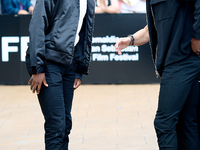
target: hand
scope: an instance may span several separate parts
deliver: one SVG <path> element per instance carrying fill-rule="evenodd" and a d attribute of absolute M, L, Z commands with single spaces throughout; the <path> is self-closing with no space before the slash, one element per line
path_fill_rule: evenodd
<path fill-rule="evenodd" d="M 194 53 L 198 55 L 200 54 L 200 39 L 196 39 L 192 38 L 191 42 L 191 46 Z"/>
<path fill-rule="evenodd" d="M 79 79 L 75 79 L 74 82 L 74 89 L 77 89 L 81 84 L 81 80 Z"/>
<path fill-rule="evenodd" d="M 30 6 L 29 9 L 28 9 L 31 14 L 33 14 L 34 7 L 32 6 Z"/>
<path fill-rule="evenodd" d="M 20 10 L 19 9 L 18 14 L 30 14 L 25 10 Z"/>
<path fill-rule="evenodd" d="M 34 94 L 36 90 L 37 94 L 39 94 L 41 89 L 42 84 L 44 84 L 47 88 L 48 86 L 48 85 L 46 81 L 45 74 L 46 73 L 41 73 L 37 74 L 33 74 L 30 79 L 28 83 L 29 84 L 31 84 L 30 90 L 31 89 Z"/>
<path fill-rule="evenodd" d="M 131 39 L 128 37 L 124 37 L 126 38 L 121 38 L 116 42 L 115 47 L 116 51 L 119 55 L 123 54 L 121 52 L 121 50 L 129 46 Z"/>

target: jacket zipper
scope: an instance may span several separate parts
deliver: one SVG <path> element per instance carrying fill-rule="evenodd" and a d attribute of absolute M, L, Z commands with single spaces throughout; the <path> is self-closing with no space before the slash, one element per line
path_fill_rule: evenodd
<path fill-rule="evenodd" d="M 157 58 L 158 44 L 157 46 L 156 44 L 156 52 L 154 65 L 155 67 L 156 77 L 159 78 L 160 78 L 160 74 L 158 73 L 156 65 L 157 59 Z M 152 16 L 154 25 L 156 32 L 157 34 L 157 28 L 156 27 L 154 15 L 153 10 L 151 5 L 150 7 Z M 158 37 L 157 36 L 157 38 L 158 38 Z"/>
<path fill-rule="evenodd" d="M 90 30 L 92 30 L 91 43 L 91 51 L 92 49 L 92 40 L 94 32 L 95 18 L 95 13 L 93 9 L 93 28 Z M 91 58 L 92 52 L 90 52 L 90 60 L 88 66 L 87 72 L 89 75 L 89 71 L 91 60 Z"/>
<path fill-rule="evenodd" d="M 76 32 L 77 32 L 79 22 L 80 16 L 80 1 L 78 2 L 79 4 L 78 8 L 79 6 L 79 16 L 78 23 L 76 28 Z M 74 55 L 75 47 L 74 45 L 73 47 L 72 57 L 70 63 L 71 64 L 72 64 Z M 76 36 L 75 34 L 75 38 L 76 40 Z M 77 34 L 78 33 L 76 33 L 76 34 Z M 74 41 L 75 43 L 75 40 Z"/>

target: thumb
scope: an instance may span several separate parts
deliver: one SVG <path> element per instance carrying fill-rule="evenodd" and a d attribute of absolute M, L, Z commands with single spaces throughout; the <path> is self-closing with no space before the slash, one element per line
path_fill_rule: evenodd
<path fill-rule="evenodd" d="M 118 49 L 119 45 L 118 47 L 119 43 L 117 42 L 116 41 L 115 48 L 117 51 Z"/>
<path fill-rule="evenodd" d="M 28 82 L 28 84 L 32 84 L 31 83 L 33 79 L 32 78 L 32 76 Z"/>
<path fill-rule="evenodd" d="M 74 84 L 74 88 L 76 88 L 77 84 L 77 80 L 75 78 Z"/>
<path fill-rule="evenodd" d="M 47 87 L 48 87 L 48 83 L 47 85 L 46 79 L 44 79 L 43 84 Z"/>

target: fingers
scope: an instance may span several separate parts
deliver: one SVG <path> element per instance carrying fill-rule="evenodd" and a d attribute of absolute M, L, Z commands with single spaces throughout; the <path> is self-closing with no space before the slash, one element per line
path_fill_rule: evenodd
<path fill-rule="evenodd" d="M 116 52 L 118 50 L 118 46 L 119 44 L 120 43 L 116 42 L 115 46 Z"/>
<path fill-rule="evenodd" d="M 200 52 L 195 52 L 196 55 L 199 55 L 200 53 Z"/>
<path fill-rule="evenodd" d="M 28 82 L 28 84 L 31 84 L 32 80 L 33 82 L 32 76 Z"/>
<path fill-rule="evenodd" d="M 38 95 L 40 92 L 41 88 L 41 84 L 37 86 L 37 91 L 36 91 Z"/>
<path fill-rule="evenodd" d="M 41 90 L 42 83 L 38 85 L 37 90 L 37 94 L 39 94 Z M 43 82 L 44 86 L 48 87 L 48 85 L 46 81 L 46 80 L 45 78 Z"/>
<path fill-rule="evenodd" d="M 30 88 L 34 94 L 36 91 L 38 95 L 39 94 L 43 83 L 44 85 L 44 86 L 48 87 L 48 85 L 46 81 L 45 74 L 43 73 L 39 73 L 41 74 L 36 74 L 32 75 L 32 76 L 28 83 L 31 84 Z"/>
<path fill-rule="evenodd" d="M 32 89 L 32 93 L 35 93 L 37 91 L 37 87 L 34 86 Z"/>
<path fill-rule="evenodd" d="M 34 94 L 36 90 L 37 94 L 39 94 L 41 90 L 42 84 L 44 84 L 44 86 L 48 87 L 48 85 L 45 79 L 43 80 L 45 81 L 36 83 L 35 84 L 32 89 L 32 90 Z"/>
<path fill-rule="evenodd" d="M 77 80 L 75 80 L 74 85 L 74 89 L 77 89 L 78 85 Z"/>
<path fill-rule="evenodd" d="M 121 50 L 118 50 L 118 55 L 122 55 L 122 54 Z"/>
<path fill-rule="evenodd" d="M 48 86 L 48 85 L 45 79 L 43 82 L 43 83 L 47 88 Z"/>
<path fill-rule="evenodd" d="M 30 89 L 30 91 L 31 89 L 34 94 L 37 88 L 35 85 L 35 81 L 34 83 L 33 78 L 32 76 L 28 82 L 28 84 L 31 84 Z"/>
<path fill-rule="evenodd" d="M 195 52 L 198 56 L 200 54 L 200 50 L 196 50 Z"/>
<path fill-rule="evenodd" d="M 74 82 L 74 89 L 77 89 L 81 84 L 81 80 L 79 79 L 75 79 Z"/>
<path fill-rule="evenodd" d="M 193 52 L 197 55 L 199 55 L 200 54 L 200 50 L 193 49 Z"/>
<path fill-rule="evenodd" d="M 196 39 L 192 38 L 191 41 L 191 46 L 194 53 L 198 55 L 200 54 L 200 39 Z"/>
<path fill-rule="evenodd" d="M 122 54 L 121 50 L 127 48 L 128 47 L 130 42 L 130 38 L 126 37 L 127 38 L 121 38 L 116 42 L 115 47 L 116 51 L 119 55 L 123 55 Z"/>
<path fill-rule="evenodd" d="M 31 84 L 30 89 L 32 92 L 33 93 L 37 92 L 38 88 L 39 88 L 39 84 L 36 82 L 35 82 L 32 80 Z"/>
<path fill-rule="evenodd" d="M 32 81 L 30 88 L 30 90 L 32 90 L 34 86 L 34 83 Z"/>
<path fill-rule="evenodd" d="M 36 92 L 38 94 L 39 94 L 41 89 L 42 83 L 33 82 L 31 85 L 30 90 L 31 88 L 33 94 L 34 93 Z"/>
<path fill-rule="evenodd" d="M 30 87 L 30 89 L 32 90 L 32 94 L 33 92 L 34 94 L 37 89 L 37 85 L 35 84 L 34 83 L 33 81 Z"/>
<path fill-rule="evenodd" d="M 122 54 L 120 48 L 119 50 L 119 45 L 120 41 L 116 42 L 115 47 L 116 51 L 120 56 Z"/>

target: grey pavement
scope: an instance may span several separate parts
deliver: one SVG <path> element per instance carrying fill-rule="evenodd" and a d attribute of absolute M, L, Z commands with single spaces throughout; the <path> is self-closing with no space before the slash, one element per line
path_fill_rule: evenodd
<path fill-rule="evenodd" d="M 83 85 L 76 90 L 74 98 L 72 111 L 73 121 L 73 128 L 70 135 L 70 150 L 158 150 L 157 141 L 153 125 L 153 122 L 157 107 L 159 88 L 159 84 L 146 84 L 142 85 Z M 0 86 L 0 150 L 44 150 L 44 131 L 43 126 L 44 121 L 36 95 L 31 93 L 28 86 Z"/>

